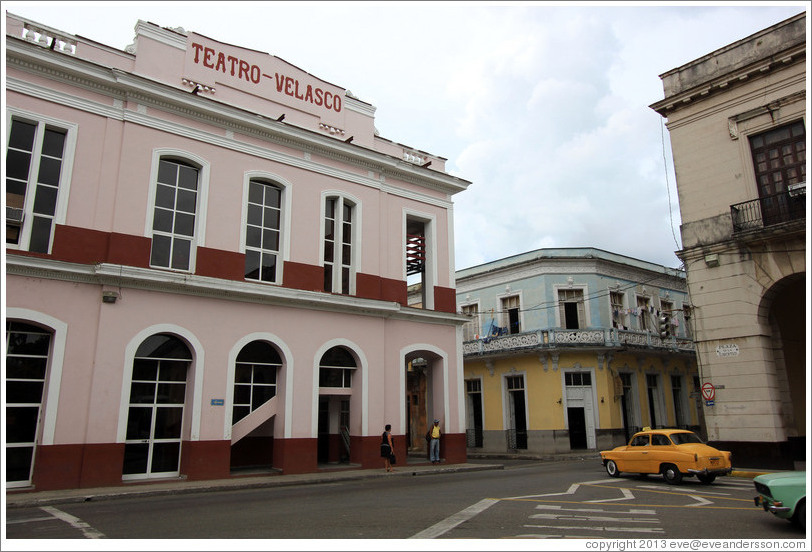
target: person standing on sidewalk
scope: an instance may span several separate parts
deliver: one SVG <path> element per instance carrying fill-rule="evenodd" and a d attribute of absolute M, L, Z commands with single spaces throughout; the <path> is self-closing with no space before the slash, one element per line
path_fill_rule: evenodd
<path fill-rule="evenodd" d="M 434 425 L 429 429 L 429 433 L 430 441 L 429 439 L 430 459 L 433 465 L 440 463 L 440 438 L 442 433 L 439 425 L 441 420 L 435 418 Z"/>
<path fill-rule="evenodd" d="M 394 452 L 393 439 L 391 435 L 391 424 L 385 424 L 385 430 L 382 435 L 382 439 L 380 447 L 381 451 L 381 456 L 384 460 L 385 468 L 386 472 L 393 472 L 394 470 L 391 465 L 391 460 L 394 456 Z"/>

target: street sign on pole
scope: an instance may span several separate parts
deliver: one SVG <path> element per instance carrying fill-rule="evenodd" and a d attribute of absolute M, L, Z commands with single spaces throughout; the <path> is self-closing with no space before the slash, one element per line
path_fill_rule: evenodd
<path fill-rule="evenodd" d="M 702 390 L 701 388 L 703 398 L 707 401 L 713 401 L 715 397 L 715 390 L 714 386 L 709 382 L 707 382 L 702 385 Z"/>

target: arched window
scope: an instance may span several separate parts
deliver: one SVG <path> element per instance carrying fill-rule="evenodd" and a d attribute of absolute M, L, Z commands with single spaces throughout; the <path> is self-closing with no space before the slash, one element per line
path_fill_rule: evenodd
<path fill-rule="evenodd" d="M 281 240 L 282 198 L 282 188 L 272 183 L 257 179 L 250 179 L 248 186 L 248 198 L 245 241 L 245 279 L 276 283 L 279 272 L 278 266 Z"/>
<path fill-rule="evenodd" d="M 342 347 L 333 347 L 323 355 L 319 365 L 320 369 L 319 382 L 319 387 L 346 388 L 352 387 L 352 376 L 357 366 L 355 360 L 348 350 Z"/>
<path fill-rule="evenodd" d="M 44 387 L 50 351 L 51 333 L 35 326 L 20 322 L 6 321 L 6 369 L 5 373 L 6 393 L 6 444 L 5 449 L 6 469 L 6 482 L 10 487 L 24 486 L 30 483 L 34 457 L 41 416 Z"/>
<path fill-rule="evenodd" d="M 277 373 L 282 364 L 281 357 L 274 347 L 263 341 L 255 341 L 246 345 L 237 356 L 235 368 L 235 379 L 232 416 L 232 424 L 236 423 L 276 395 L 276 383 Z"/>
<path fill-rule="evenodd" d="M 195 238 L 198 199 L 199 169 L 185 161 L 163 157 L 159 160 L 155 189 L 150 266 L 180 270 L 190 270 Z"/>
<path fill-rule="evenodd" d="M 125 444 L 123 473 L 126 479 L 145 478 L 175 474 L 179 473 L 180 451 L 186 390 L 187 373 L 192 361 L 192 356 L 186 344 L 176 337 L 168 334 L 156 334 L 145 339 L 137 349 L 133 363 Z"/>

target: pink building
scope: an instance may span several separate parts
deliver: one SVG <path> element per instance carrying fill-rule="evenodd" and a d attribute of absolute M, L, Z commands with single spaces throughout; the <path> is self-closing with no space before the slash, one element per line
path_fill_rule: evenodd
<path fill-rule="evenodd" d="M 452 197 L 471 183 L 444 172 L 445 159 L 379 137 L 374 126 L 375 106 L 278 58 L 196 34 L 138 21 L 134 43 L 123 51 L 8 14 L 6 40 L 6 351 L 6 487 L 38 490 L 124 484 L 131 480 L 227 478 L 247 467 L 303 474 L 337 463 L 382 470 L 379 446 L 384 424 L 391 424 L 398 456 L 424 454 L 426 422 L 439 417 L 445 432 L 441 453 L 448 464 L 466 461 L 461 326 L 466 319 L 456 313 Z M 407 282 L 424 289 L 418 308 L 407 304 Z"/>

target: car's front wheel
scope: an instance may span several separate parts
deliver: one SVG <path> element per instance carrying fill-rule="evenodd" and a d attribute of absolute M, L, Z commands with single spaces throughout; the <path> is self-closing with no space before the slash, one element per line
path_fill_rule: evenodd
<path fill-rule="evenodd" d="M 796 525 L 805 530 L 806 518 L 806 514 L 805 497 L 796 505 L 795 511 L 793 517 L 791 521 Z"/>
<path fill-rule="evenodd" d="M 661 472 L 666 482 L 670 484 L 675 485 L 680 483 L 682 479 L 682 474 L 676 466 L 672 464 L 667 464 L 662 467 Z"/>
<path fill-rule="evenodd" d="M 716 478 L 716 474 L 698 474 L 697 477 L 702 484 L 709 484 L 713 483 Z"/>
<path fill-rule="evenodd" d="M 619 477 L 620 471 L 616 464 L 613 460 L 606 460 L 605 467 L 607 472 L 609 476 L 614 477 Z"/>

